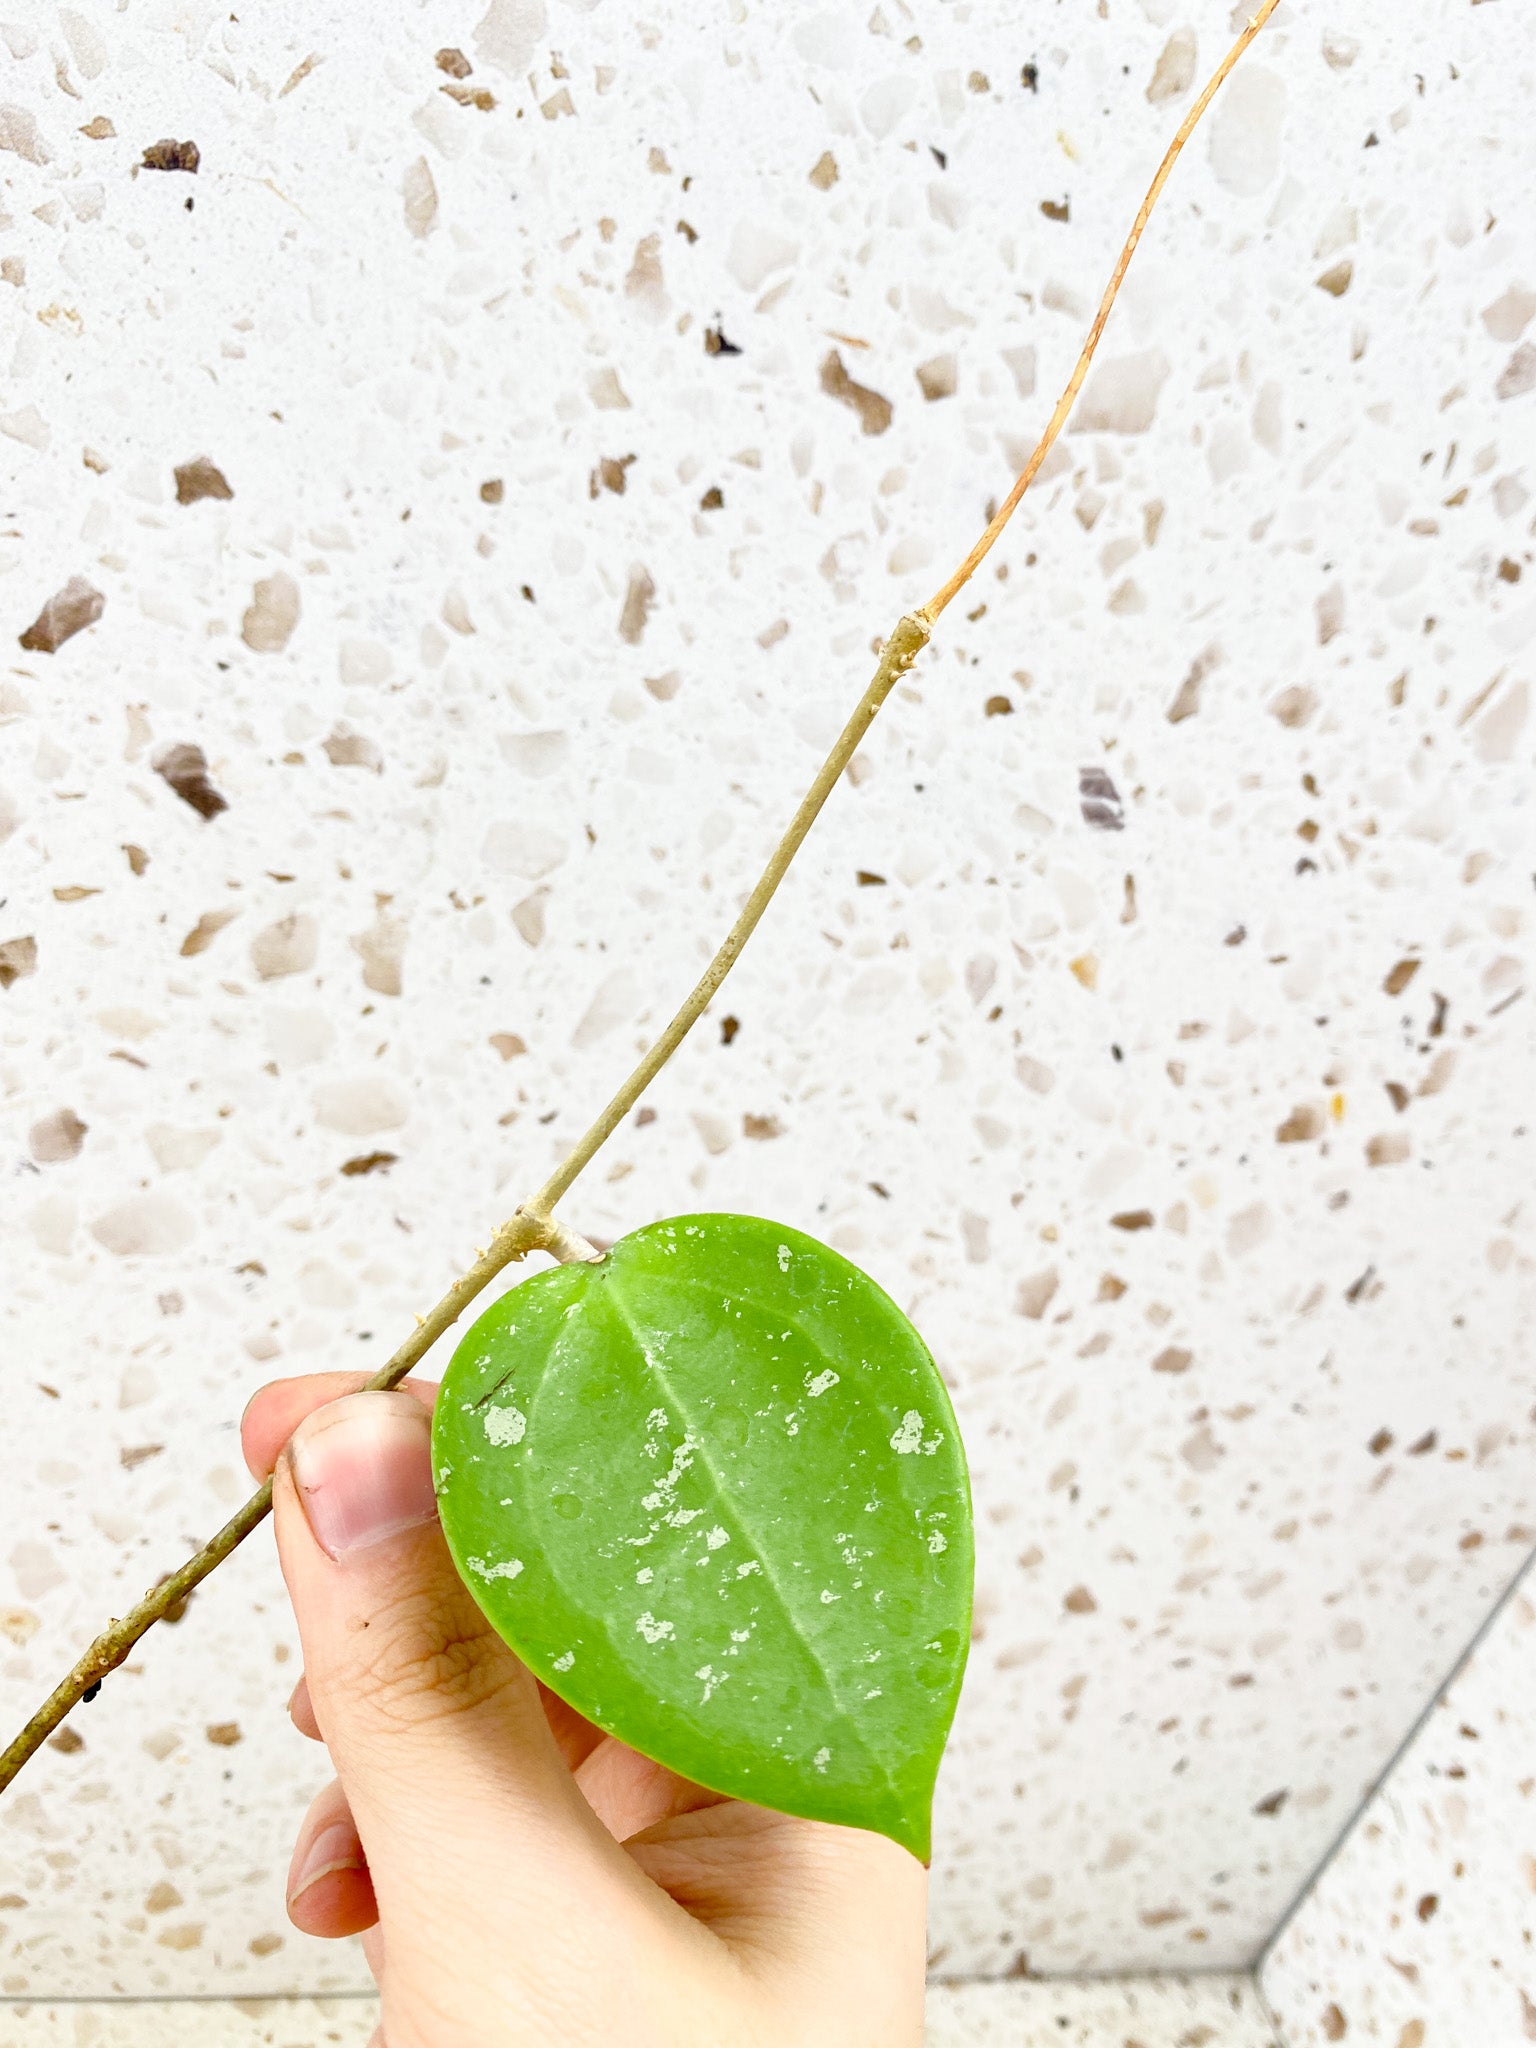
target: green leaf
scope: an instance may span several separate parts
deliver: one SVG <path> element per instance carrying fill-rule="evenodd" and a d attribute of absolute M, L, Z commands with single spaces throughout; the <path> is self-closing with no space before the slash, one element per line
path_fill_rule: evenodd
<path fill-rule="evenodd" d="M 967 1467 L 950 1400 L 922 1339 L 885 1293 L 848 1261 L 811 1238 L 763 1219 L 703 1214 L 649 1225 L 620 1240 L 601 1263 L 556 1266 L 514 1287 L 474 1324 L 455 1352 L 435 1410 L 434 1467 L 443 1525 L 457 1565 L 485 1615 L 540 1679 L 609 1734 L 707 1788 L 798 1815 L 878 1830 L 927 1860 L 933 1784 L 960 1687 L 969 1638 L 973 1551 Z"/>

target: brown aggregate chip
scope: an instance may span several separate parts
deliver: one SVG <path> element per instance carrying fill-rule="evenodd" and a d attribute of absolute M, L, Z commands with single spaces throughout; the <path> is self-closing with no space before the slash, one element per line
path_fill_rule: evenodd
<path fill-rule="evenodd" d="M 105 596 L 77 574 L 46 602 L 35 620 L 19 637 L 19 644 L 24 650 L 53 653 L 72 637 L 101 618 L 105 605 Z"/>
<path fill-rule="evenodd" d="M 174 471 L 177 502 L 185 506 L 203 499 L 232 500 L 234 493 L 220 469 L 207 456 L 198 456 L 186 463 L 176 466 Z"/>
<path fill-rule="evenodd" d="M 863 433 L 870 435 L 883 434 L 891 424 L 893 409 L 891 401 L 873 390 L 860 384 L 851 377 L 838 351 L 833 349 L 821 364 L 820 381 L 822 391 L 858 413 Z"/>
<path fill-rule="evenodd" d="M 194 140 L 163 139 L 145 147 L 142 158 L 142 169 L 197 173 L 200 163 L 200 152 Z"/>
<path fill-rule="evenodd" d="M 179 743 L 164 750 L 153 762 L 153 767 L 171 789 L 205 819 L 211 819 L 228 808 L 227 800 L 209 781 L 206 759 L 201 748 L 192 743 Z"/>
<path fill-rule="evenodd" d="M 17 981 L 36 972 L 37 948 L 35 937 L 27 935 L 0 942 L 0 989 L 8 989 Z"/>
<path fill-rule="evenodd" d="M 340 1171 L 345 1177 L 358 1177 L 378 1171 L 386 1171 L 397 1159 L 398 1155 L 387 1151 L 375 1151 L 370 1153 L 353 1157 L 342 1164 Z"/>

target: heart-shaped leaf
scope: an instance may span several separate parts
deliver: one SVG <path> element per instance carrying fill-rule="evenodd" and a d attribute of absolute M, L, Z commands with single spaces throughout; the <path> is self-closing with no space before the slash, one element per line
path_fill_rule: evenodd
<path fill-rule="evenodd" d="M 798 1815 L 879 1830 L 927 1860 L 932 1789 L 968 1651 L 973 1555 L 967 1467 L 950 1402 L 926 1346 L 892 1301 L 862 1272 L 816 1240 L 759 1218 L 708 1214 L 652 1224 L 620 1240 L 601 1263 L 556 1266 L 514 1287 L 474 1324 L 455 1352 L 435 1410 L 434 1467 L 444 1529 L 460 1571 L 490 1621 L 542 1681 L 609 1734 L 705 1787 Z"/>

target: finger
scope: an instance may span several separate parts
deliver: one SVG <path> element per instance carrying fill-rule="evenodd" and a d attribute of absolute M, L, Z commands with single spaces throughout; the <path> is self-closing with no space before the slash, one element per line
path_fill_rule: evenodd
<path fill-rule="evenodd" d="M 287 1887 L 287 1906 L 290 1919 L 303 1932 L 325 1939 L 358 1934 L 376 1924 L 378 1910 L 365 1852 L 342 1787 L 334 1780 L 313 1800 L 297 1837 Z"/>
<path fill-rule="evenodd" d="M 914 1856 L 878 1834 L 786 1816 L 742 1801 L 728 1801 L 661 1822 L 626 1843 L 626 1853 L 640 1870 L 694 1918 L 722 1937 L 760 1980 L 774 1986 L 801 2010 L 858 2011 L 866 2026 L 859 2038 L 882 2042 L 912 2039 L 908 2015 L 921 2007 L 927 1872 Z"/>
<path fill-rule="evenodd" d="M 278 1380 L 259 1390 L 247 1405 L 241 1427 L 245 1459 L 254 1477 L 264 1477 L 271 1471 L 282 1448 L 300 1422 L 317 1407 L 366 1387 L 368 1376 L 357 1372 L 337 1372 Z M 555 1740 L 572 1771 L 606 1738 L 596 1727 L 541 1683 L 539 1689 Z M 319 1730 L 302 1676 L 289 1702 L 289 1713 L 299 1731 L 312 1739 L 319 1739 Z M 436 1383 L 407 1379 L 401 1387 L 432 1407 L 438 1390 Z"/>
<path fill-rule="evenodd" d="M 241 1421 L 242 1449 L 250 1472 L 259 1480 L 272 1472 L 279 1454 L 297 1426 L 315 1409 L 366 1387 L 370 1376 L 360 1372 L 333 1372 L 277 1380 L 261 1388 L 248 1402 Z M 437 1384 L 408 1378 L 401 1386 L 431 1409 L 436 1398 Z"/>
<path fill-rule="evenodd" d="M 721 1803 L 723 1797 L 669 1770 L 613 1738 L 603 1738 L 576 1771 L 576 1782 L 597 1816 L 616 1841 L 624 1842 L 661 1821 Z"/>
<path fill-rule="evenodd" d="M 579 1865 L 590 1888 L 592 1844 L 603 1840 L 564 1763 L 531 1676 L 488 1624 L 458 1575 L 437 1522 L 429 1453 L 430 1418 L 420 1399 L 400 1391 L 355 1393 L 309 1414 L 275 1467 L 274 1496 L 279 1552 L 302 1638 L 308 1698 L 357 1820 L 382 1913 L 393 1931 L 405 1922 L 425 1931 L 441 1920 L 447 1895 L 464 1890 L 463 1872 L 504 1867 L 509 1839 L 531 1847 L 517 1869 L 524 1890 L 547 1898 L 561 1871 Z M 490 1910 L 490 1896 L 480 1886 L 471 1906 Z M 519 1887 L 514 1882 L 501 1903 L 510 1907 Z"/>
<path fill-rule="evenodd" d="M 564 1701 L 540 1680 L 538 1688 L 552 1735 L 569 1769 L 574 1772 L 597 1747 L 607 1739 L 602 1731 Z"/>
<path fill-rule="evenodd" d="M 306 1679 L 301 1675 L 291 1694 L 288 1706 L 289 1715 L 299 1733 L 313 1740 L 320 1740 L 320 1731 L 309 1695 Z"/>

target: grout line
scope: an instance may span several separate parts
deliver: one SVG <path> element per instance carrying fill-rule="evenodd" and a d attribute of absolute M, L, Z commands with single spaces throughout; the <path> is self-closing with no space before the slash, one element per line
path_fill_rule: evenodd
<path fill-rule="evenodd" d="M 1256 1984 L 1260 1984 L 1262 1973 L 1282 1936 L 1344 1849 L 1368 1809 L 1433 1716 L 1445 1696 L 1490 1633 L 1527 1578 L 1536 1576 L 1536 1549 L 1530 1551 L 1430 1697 L 1391 1756 L 1359 1800 L 1346 1822 L 1309 1875 L 1305 1878 L 1260 1949 L 1251 1969 Z M 1286 2048 L 1282 2036 L 1277 2036 L 1281 2048 Z"/>
<path fill-rule="evenodd" d="M 41 1993 L 0 1997 L 0 2013 L 37 2007 L 104 2008 L 158 2008 L 164 2006 L 219 2006 L 280 2003 L 301 2004 L 340 2002 L 360 2003 L 378 1998 L 377 1987 L 367 1990 L 251 1992 L 247 1990 L 173 1995 L 142 1994 L 100 1997 L 86 1995 Z"/>
<path fill-rule="evenodd" d="M 1259 1967 L 1255 1966 L 1251 1979 L 1256 1999 L 1262 2016 L 1268 2025 L 1273 2039 L 1273 2048 L 1289 2048 L 1279 2020 L 1268 1998 L 1259 1973 Z"/>
<path fill-rule="evenodd" d="M 100 2007 L 140 2007 L 222 2005 L 234 2003 L 270 2003 L 361 2002 L 379 1997 L 376 1987 L 369 1989 L 258 1992 L 238 1991 L 164 1995 L 152 1993 L 101 1997 L 42 1993 L 0 1996 L 0 2012 L 37 2006 Z M 949 1991 L 1023 1983 L 1041 1988 L 1132 1985 L 1150 1983 L 1200 1983 L 1240 1979 L 1259 1992 L 1256 1973 L 1252 1967 L 1225 1968 L 1210 1966 L 1192 1969 L 1152 1969 L 1095 1972 L 1086 1974 L 1056 1973 L 1019 1979 L 1003 1976 L 977 1976 L 927 1979 L 927 1989 Z M 1286 2048 L 1277 2036 L 1277 2048 Z"/>
<path fill-rule="evenodd" d="M 1254 1968 L 1205 1966 L 1196 1970 L 1095 1970 L 1082 1975 L 1056 1971 L 1048 1976 L 933 1976 L 927 1980 L 930 1991 L 963 1991 L 1008 1985 L 1032 1985 L 1046 1991 L 1056 1986 L 1074 1990 L 1093 1985 L 1193 1985 L 1239 1978 L 1255 1992 L 1273 2029 L 1276 2024 Z M 168 1996 L 153 1991 L 98 1999 L 73 1993 L 61 1996 L 41 1991 L 17 1997 L 0 1997 L 0 2013 L 41 2005 L 71 2005 L 75 2007 L 136 2007 L 140 2005 L 314 2005 L 318 2003 L 360 2003 L 380 1996 L 375 1986 L 371 1991 L 186 1991 Z M 1286 2047 L 1276 2027 L 1276 2048 Z"/>
<path fill-rule="evenodd" d="M 1081 1973 L 1063 1972 L 1032 1973 L 1022 1979 L 1005 1975 L 978 1975 L 955 1977 L 935 1977 L 927 1980 L 929 1987 L 946 1990 L 1015 1982 L 1047 1986 L 1115 1985 L 1154 1982 L 1205 1982 L 1235 1978 L 1252 1979 L 1255 1973 L 1253 1964 L 1235 1964 L 1230 1966 L 1206 1965 L 1189 1968 L 1139 1968 Z"/>

